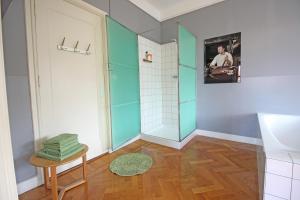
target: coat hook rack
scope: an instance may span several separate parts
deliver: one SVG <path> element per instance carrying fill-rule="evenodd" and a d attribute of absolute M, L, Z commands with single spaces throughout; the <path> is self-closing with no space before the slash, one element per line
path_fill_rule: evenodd
<path fill-rule="evenodd" d="M 88 52 L 90 48 L 91 44 L 89 44 L 86 50 Z"/>
<path fill-rule="evenodd" d="M 74 49 L 77 49 L 79 42 L 78 40 L 75 45 Z"/>
<path fill-rule="evenodd" d="M 66 41 L 66 37 L 64 37 L 61 43 L 57 45 L 57 48 L 58 50 L 70 52 L 77 53 L 85 55 L 89 55 L 91 54 L 90 50 L 89 52 L 91 44 L 89 44 L 86 50 L 84 50 L 78 49 L 79 41 L 77 41 L 74 47 L 69 47 L 64 45 L 65 41 Z"/>
<path fill-rule="evenodd" d="M 64 46 L 65 38 L 64 36 L 62 43 L 61 42 L 61 46 Z"/>

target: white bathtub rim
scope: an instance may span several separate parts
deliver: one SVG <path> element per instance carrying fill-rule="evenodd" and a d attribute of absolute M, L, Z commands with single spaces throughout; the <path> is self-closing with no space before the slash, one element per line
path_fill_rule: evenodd
<path fill-rule="evenodd" d="M 292 116 L 298 116 L 296 115 L 279 114 L 271 113 L 257 113 L 260 129 L 262 138 L 263 148 L 266 155 L 266 158 L 271 159 L 298 164 L 300 164 L 300 153 L 299 151 L 295 151 L 287 146 L 282 144 L 278 140 L 271 132 L 267 124 L 264 123 L 263 118 L 266 115 L 271 115 Z"/>

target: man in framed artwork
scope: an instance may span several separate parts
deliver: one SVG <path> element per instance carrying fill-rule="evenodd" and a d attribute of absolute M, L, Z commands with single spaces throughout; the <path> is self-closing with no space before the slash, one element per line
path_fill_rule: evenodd
<path fill-rule="evenodd" d="M 225 67 L 223 66 L 230 67 L 231 67 L 233 63 L 233 59 L 232 55 L 228 52 L 225 51 L 225 49 L 224 45 L 220 44 L 217 48 L 218 55 L 215 56 L 213 60 L 210 64 L 210 67 L 214 68 L 221 67 Z"/>
<path fill-rule="evenodd" d="M 204 40 L 205 50 L 204 61 L 204 83 L 235 83 L 240 82 L 240 77 L 241 55 L 241 32 L 227 35 L 212 38 Z"/>

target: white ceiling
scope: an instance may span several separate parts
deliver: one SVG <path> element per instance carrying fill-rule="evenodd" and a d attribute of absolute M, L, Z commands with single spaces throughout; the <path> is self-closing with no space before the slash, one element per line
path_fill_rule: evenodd
<path fill-rule="evenodd" d="M 158 21 L 162 21 L 184 14 L 205 7 L 212 5 L 216 3 L 224 1 L 225 0 L 128 0 L 130 1 L 152 16 L 158 20 Z"/>

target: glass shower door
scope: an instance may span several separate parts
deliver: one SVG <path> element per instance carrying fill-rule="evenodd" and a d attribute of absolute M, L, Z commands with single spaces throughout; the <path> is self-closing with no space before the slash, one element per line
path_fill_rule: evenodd
<path fill-rule="evenodd" d="M 178 29 L 178 34 L 179 56 L 179 108 L 180 140 L 182 140 L 185 138 L 196 129 L 196 81 L 197 77 L 196 64 L 196 37 L 185 28 L 179 24 Z"/>
<path fill-rule="evenodd" d="M 108 46 L 109 68 L 110 96 L 112 139 L 112 149 L 114 150 L 133 138 L 140 134 L 140 109 L 139 76 L 138 53 L 137 35 L 109 17 L 107 17 L 107 26 Z"/>

